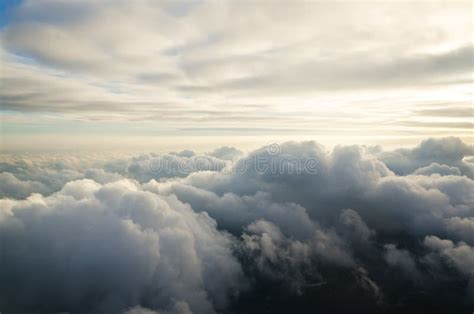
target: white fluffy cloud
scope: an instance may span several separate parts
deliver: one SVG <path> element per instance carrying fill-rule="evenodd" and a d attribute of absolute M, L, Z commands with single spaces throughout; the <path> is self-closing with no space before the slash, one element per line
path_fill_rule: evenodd
<path fill-rule="evenodd" d="M 460 311 L 472 304 L 472 260 L 474 200 L 474 182 L 470 176 L 472 148 L 455 138 L 427 140 L 412 149 L 386 151 L 358 146 L 338 146 L 330 151 L 313 142 L 291 142 L 261 148 L 247 154 L 226 147 L 207 154 L 197 154 L 191 151 L 128 157 L 77 160 L 69 156 L 62 162 L 45 159 L 3 160 L 4 177 L 13 183 L 2 190 L 8 198 L 0 200 L 0 235 L 3 245 L 0 309 L 27 310 L 27 309 L 145 313 L 206 313 L 210 311 L 257 312 L 268 306 L 276 312 L 286 311 L 290 305 L 303 312 L 313 309 L 346 311 L 342 304 L 334 299 L 334 288 L 340 298 L 351 304 L 354 299 L 361 300 L 356 307 L 362 311 L 376 311 L 403 302 L 402 309 L 415 309 L 425 297 L 436 298 L 438 311 L 446 309 L 455 301 Z M 404 155 L 403 164 L 396 163 L 395 155 Z M 460 171 L 438 172 L 454 168 Z M 284 296 L 281 302 L 276 300 L 276 296 Z M 204 159 L 203 168 L 197 162 Z M 167 167 L 153 168 L 167 163 Z"/>
<path fill-rule="evenodd" d="M 24 310 L 43 309 L 47 311 L 59 311 L 63 309 L 82 312 L 95 311 L 113 313 L 141 303 L 156 309 L 171 310 L 176 306 L 173 302 L 185 302 L 194 313 L 208 313 L 225 306 L 228 298 L 240 284 L 241 268 L 230 250 L 231 238 L 215 230 L 215 223 L 205 214 L 194 213 L 191 208 L 172 197 L 163 197 L 141 190 L 137 184 L 128 180 L 102 185 L 90 180 L 81 180 L 67 183 L 62 190 L 48 197 L 36 194 L 23 201 L 2 201 L 2 215 L 0 236 L 2 245 L 2 277 L 0 305 L 7 310 Z M 220 277 L 212 276 L 217 271 Z"/>

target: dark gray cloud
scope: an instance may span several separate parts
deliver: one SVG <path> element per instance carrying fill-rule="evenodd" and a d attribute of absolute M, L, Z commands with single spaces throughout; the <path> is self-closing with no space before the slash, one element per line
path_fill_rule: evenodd
<path fill-rule="evenodd" d="M 418 279 L 419 275 L 416 264 L 411 254 L 408 250 L 401 250 L 397 248 L 395 244 L 386 244 L 385 247 L 386 251 L 385 255 L 385 259 L 388 265 L 392 267 L 396 267 L 400 269 L 401 273 L 405 273 L 407 275 L 412 279 Z"/>

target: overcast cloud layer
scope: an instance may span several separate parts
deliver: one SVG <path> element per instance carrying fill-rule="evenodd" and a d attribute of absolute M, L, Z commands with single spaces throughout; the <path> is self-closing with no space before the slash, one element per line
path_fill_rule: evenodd
<path fill-rule="evenodd" d="M 14 137 L 22 135 L 21 142 L 32 136 L 54 134 L 55 130 L 87 136 L 93 134 L 190 135 L 272 135 L 291 134 L 297 136 L 313 134 L 342 138 L 349 131 L 353 136 L 390 139 L 396 136 L 400 142 L 432 136 L 456 135 L 472 142 L 472 76 L 473 72 L 472 1 L 390 2 L 243 1 L 177 2 L 169 1 L 24 0 L 9 8 L 0 29 L 2 83 L 0 87 L 0 101 L 5 150 L 18 147 Z M 42 145 L 60 141 L 50 137 Z"/>
<path fill-rule="evenodd" d="M 315 142 L 290 142 L 265 147 L 246 154 L 227 146 L 202 155 L 189 151 L 128 157 L 93 156 L 31 157 L 2 155 L 0 183 L 0 311 L 7 313 L 56 312 L 89 313 L 251 313 L 378 312 L 459 313 L 471 311 L 474 304 L 474 148 L 455 137 L 425 140 L 414 148 L 385 151 L 379 147 L 338 146 L 329 151 Z"/>

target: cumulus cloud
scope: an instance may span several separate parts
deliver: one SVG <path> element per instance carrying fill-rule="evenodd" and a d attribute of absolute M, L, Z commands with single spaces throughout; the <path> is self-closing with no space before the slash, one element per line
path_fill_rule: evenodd
<path fill-rule="evenodd" d="M 461 174 L 460 170 L 458 168 L 445 165 L 441 165 L 437 163 L 433 163 L 429 165 L 428 166 L 419 168 L 413 172 L 413 174 L 417 175 L 431 175 L 435 174 L 442 175 L 451 175 L 460 176 Z"/>
<path fill-rule="evenodd" d="M 463 242 L 455 244 L 450 240 L 443 240 L 435 236 L 427 236 L 424 240 L 424 245 L 429 248 L 433 250 L 438 252 L 449 259 L 458 270 L 471 276 L 474 276 L 474 248 L 470 246 Z"/>
<path fill-rule="evenodd" d="M 228 160 L 232 160 L 242 155 L 244 153 L 243 152 L 233 147 L 226 146 L 222 146 L 224 147 L 217 148 L 213 151 L 208 154 L 210 155 L 220 159 Z"/>
<path fill-rule="evenodd" d="M 47 191 L 47 187 L 43 184 L 39 182 L 26 180 L 24 181 L 20 180 L 10 173 L 6 172 L 2 172 L 0 175 L 0 196 L 3 197 L 24 198 L 28 196 L 34 192 L 44 193 Z"/>
<path fill-rule="evenodd" d="M 424 285 L 428 282 L 438 289 L 441 285 L 430 274 L 431 270 L 423 270 L 417 265 L 423 249 L 419 244 L 427 234 L 449 235 L 454 239 L 469 241 L 473 202 L 473 180 L 456 172 L 441 176 L 428 176 L 424 174 L 398 175 L 389 169 L 394 165 L 380 157 L 401 152 L 373 152 L 362 147 L 336 147 L 331 153 L 314 143 L 283 143 L 275 155 L 268 147 L 257 150 L 236 161 L 233 169 L 245 169 L 245 171 L 211 173 L 205 172 L 194 173 L 185 178 L 168 182 L 148 182 L 146 189 L 165 195 L 174 194 L 180 199 L 190 204 L 198 211 L 205 211 L 216 220 L 218 225 L 236 235 L 244 232 L 245 246 L 257 266 L 278 278 L 288 273 L 288 280 L 299 292 L 308 283 L 298 279 L 298 269 L 304 269 L 305 261 L 310 260 L 313 267 L 305 279 L 311 281 L 321 277 L 314 277 L 319 271 L 314 260 L 321 262 L 332 256 L 332 265 L 357 265 L 368 271 L 367 280 L 358 280 L 360 289 L 361 282 L 372 282 L 379 297 L 387 292 L 395 293 L 395 286 L 403 283 L 398 280 L 387 279 L 377 264 L 386 263 L 393 268 L 393 274 L 402 270 L 412 285 Z M 419 146 L 426 150 L 426 142 L 437 152 L 417 152 L 418 156 L 425 156 L 426 161 L 419 157 L 413 159 L 421 169 L 434 160 L 446 163 L 459 163 L 466 154 L 470 154 L 469 147 L 457 139 L 428 140 Z M 297 170 L 309 160 L 317 160 L 314 172 Z M 251 205 L 257 198 L 265 201 L 262 209 L 257 205 Z M 275 204 L 284 205 L 283 216 L 276 210 Z M 293 253 L 293 246 L 299 247 L 304 254 Z M 292 263 L 300 265 L 290 271 Z M 414 296 L 410 303 L 421 297 Z M 305 257 L 297 259 L 292 254 Z M 336 252 L 344 252 L 345 257 Z"/>
<path fill-rule="evenodd" d="M 472 245 L 474 245 L 474 217 L 465 217 L 464 218 L 458 217 L 453 217 L 447 220 L 446 225 L 447 223 L 447 229 L 453 233 L 453 234 L 458 235 L 458 239 L 462 239 Z"/>
<path fill-rule="evenodd" d="M 441 239 L 436 236 L 426 236 L 423 243 L 428 248 L 432 250 L 441 257 L 441 261 L 435 261 L 435 263 L 445 263 L 450 268 L 454 267 L 458 272 L 466 276 L 468 281 L 467 296 L 468 300 L 474 300 L 474 247 L 471 246 L 460 240 L 456 245 L 453 241 L 445 239 Z M 429 259 L 433 256 L 428 255 Z"/>
<path fill-rule="evenodd" d="M 399 267 L 402 271 L 406 273 L 410 276 L 417 277 L 418 273 L 415 263 L 409 251 L 405 250 L 401 250 L 397 248 L 394 244 L 388 244 L 384 246 L 386 250 L 385 259 L 388 264 L 393 267 Z"/>
<path fill-rule="evenodd" d="M 206 171 L 219 171 L 228 165 L 228 161 L 224 159 L 205 154 L 201 155 L 195 155 L 194 152 L 188 150 L 177 153 L 163 154 L 155 154 L 143 155 L 130 159 L 112 161 L 104 165 L 106 169 L 117 172 L 128 177 L 131 177 L 142 182 L 147 182 L 152 179 L 159 180 L 163 178 L 176 177 L 185 177 L 193 172 Z"/>
<path fill-rule="evenodd" d="M 474 176 L 474 164 L 464 159 L 474 155 L 474 147 L 463 142 L 459 138 L 451 137 L 437 140 L 433 139 L 425 140 L 413 149 L 401 149 L 391 152 L 383 152 L 379 154 L 379 158 L 394 172 L 405 175 L 414 172 L 420 174 L 430 174 L 434 173 L 445 174 L 452 174 L 457 175 L 457 170 L 472 179 Z"/>
<path fill-rule="evenodd" d="M 141 304 L 157 309 L 170 310 L 177 306 L 174 302 L 186 302 L 190 310 L 196 313 L 208 313 L 223 307 L 234 290 L 240 283 L 241 269 L 230 249 L 232 239 L 215 229 L 215 223 L 205 214 L 197 214 L 187 205 L 180 202 L 174 197 L 163 197 L 144 191 L 134 182 L 125 180 L 103 185 L 90 180 L 68 182 L 62 190 L 48 197 L 37 195 L 26 200 L 2 203 L 3 216 L 0 222 L 0 235 L 2 246 L 1 292 L 0 305 L 7 311 L 30 311 L 41 309 L 48 311 L 67 311 L 116 313 L 125 308 Z M 217 271 L 220 277 L 212 276 Z"/>
<path fill-rule="evenodd" d="M 188 304 L 184 302 L 176 302 L 172 309 L 171 310 L 163 311 L 158 311 L 152 310 L 139 306 L 131 308 L 123 313 L 124 314 L 191 314 L 192 312 L 190 309 Z"/>
<path fill-rule="evenodd" d="M 52 157 L 42 156 L 20 156 L 16 157 L 0 156 L 0 182 L 4 183 L 0 186 L 0 196 L 19 199 L 28 197 L 31 193 L 37 193 L 48 195 L 61 189 L 67 182 L 78 179 L 90 179 L 103 184 L 126 178 L 130 178 L 142 182 L 147 182 L 152 179 L 157 180 L 176 177 L 184 177 L 194 172 L 205 171 L 219 171 L 228 166 L 231 160 L 242 154 L 239 150 L 229 147 L 221 147 L 212 152 L 204 154 L 196 154 L 189 150 L 173 153 L 160 154 L 156 153 L 144 154 L 137 156 L 126 156 L 120 157 L 110 154 L 101 155 Z"/>
<path fill-rule="evenodd" d="M 369 228 L 357 212 L 351 209 L 345 209 L 341 211 L 340 219 L 342 227 L 340 232 L 347 237 L 347 240 L 357 244 L 366 244 L 371 238 L 375 233 L 374 231 L 369 229 Z"/>
<path fill-rule="evenodd" d="M 325 311 L 349 312 L 354 310 L 371 312 L 392 309 L 423 312 L 426 298 L 435 300 L 429 311 L 465 310 L 472 306 L 472 261 L 474 198 L 474 185 L 466 156 L 472 155 L 472 148 L 456 138 L 428 139 L 414 148 L 388 151 L 357 146 L 337 146 L 331 151 L 314 142 L 290 142 L 264 147 L 245 154 L 228 146 L 203 155 L 189 151 L 165 154 L 151 154 L 78 161 L 70 156 L 61 162 L 47 159 L 4 160 L 2 177 L 11 184 L 2 190 L 8 195 L 0 201 L 0 239 L 2 244 L 0 309 L 17 312 L 34 310 L 53 311 L 156 313 L 260 312 L 266 309 L 276 313 L 296 310 L 300 312 Z"/>

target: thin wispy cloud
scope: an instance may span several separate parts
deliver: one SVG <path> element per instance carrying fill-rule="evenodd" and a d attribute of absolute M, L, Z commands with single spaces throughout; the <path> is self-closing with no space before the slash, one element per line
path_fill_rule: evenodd
<path fill-rule="evenodd" d="M 233 135 L 244 135 L 251 129 L 301 129 L 300 135 L 310 132 L 321 134 L 317 126 L 333 129 L 363 130 L 366 135 L 390 131 L 391 135 L 408 130 L 422 138 L 427 135 L 423 124 L 406 124 L 405 120 L 416 110 L 415 118 L 422 120 L 424 111 L 416 108 L 428 102 L 443 102 L 445 111 L 462 103 L 469 107 L 472 97 L 472 22 L 470 2 L 445 3 L 371 2 L 287 2 L 283 1 L 251 2 L 226 1 L 222 2 L 78 1 L 42 1 L 23 1 L 9 8 L 7 23 L 0 28 L 2 47 L 2 83 L 0 87 L 1 106 L 5 110 L 26 114 L 30 121 L 37 121 L 39 115 L 60 114 L 63 120 L 147 121 L 164 128 L 178 131 L 180 122 L 193 129 L 234 128 Z M 458 135 L 468 140 L 471 117 L 463 115 L 452 127 L 446 123 L 444 136 L 461 124 L 468 127 Z M 232 117 L 235 109 L 253 105 L 268 107 L 263 112 L 254 108 Z M 337 117 L 356 116 L 363 111 L 364 115 L 356 119 L 366 125 L 356 125 Z M 322 123 L 315 118 L 331 117 L 331 124 Z M 176 116 L 167 112 L 168 108 L 180 110 Z M 387 128 L 384 123 L 388 118 L 392 120 Z M 444 123 L 444 115 L 436 123 Z"/>

